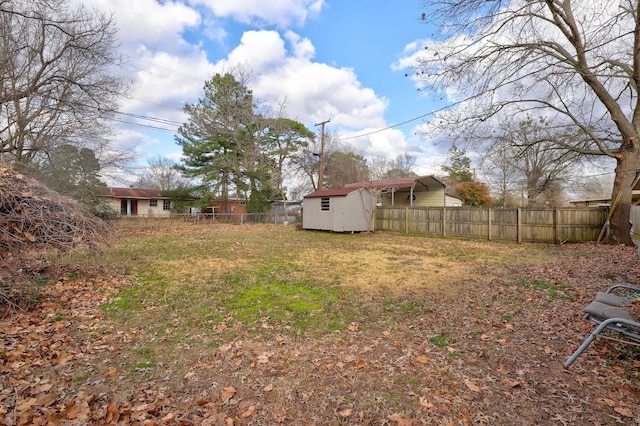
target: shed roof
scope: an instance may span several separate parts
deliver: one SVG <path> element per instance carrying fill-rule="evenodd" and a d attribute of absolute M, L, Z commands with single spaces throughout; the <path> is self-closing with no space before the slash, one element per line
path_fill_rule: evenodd
<path fill-rule="evenodd" d="M 116 198 L 147 199 L 169 199 L 170 197 L 163 196 L 161 190 L 145 189 L 119 188 L 107 187 L 98 187 L 97 190 L 98 194 L 104 197 Z"/>
<path fill-rule="evenodd" d="M 332 197 L 335 196 L 345 196 L 353 192 L 357 191 L 361 189 L 361 187 L 349 187 L 345 186 L 345 187 L 339 189 L 325 190 L 318 190 L 304 196 L 304 198 Z"/>
<path fill-rule="evenodd" d="M 426 176 L 414 176 L 391 179 L 385 179 L 356 182 L 345 185 L 345 188 L 361 187 L 382 189 L 389 188 L 387 189 L 396 188 L 396 189 L 403 188 L 412 188 L 416 183 L 420 183 L 426 186 L 430 183 L 435 183 L 440 185 L 443 187 L 447 187 L 444 183 L 432 175 L 428 175 Z"/>

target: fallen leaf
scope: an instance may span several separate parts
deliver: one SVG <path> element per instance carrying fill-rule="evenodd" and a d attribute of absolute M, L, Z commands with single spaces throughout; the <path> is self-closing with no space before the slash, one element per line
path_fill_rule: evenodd
<path fill-rule="evenodd" d="M 113 379 L 117 377 L 118 375 L 118 371 L 117 369 L 113 367 L 109 367 L 106 374 L 107 379 Z"/>
<path fill-rule="evenodd" d="M 230 399 L 234 396 L 236 392 L 235 388 L 231 387 L 225 387 L 220 393 L 220 398 L 224 404 L 228 403 Z"/>
<path fill-rule="evenodd" d="M 503 338 L 504 339 L 499 339 L 498 342 L 501 346 L 505 347 L 509 345 L 508 344 L 507 339 Z"/>
<path fill-rule="evenodd" d="M 251 416 L 255 413 L 256 409 L 256 407 L 252 405 L 252 406 L 249 407 L 244 411 L 240 413 L 240 418 L 246 418 Z"/>
<path fill-rule="evenodd" d="M 610 399 L 606 398 L 602 398 L 598 400 L 600 402 L 611 407 L 614 407 L 619 404 L 618 403 Z"/>
<path fill-rule="evenodd" d="M 106 409 L 105 420 L 108 423 L 116 423 L 120 420 L 120 415 L 118 407 L 115 403 L 112 403 L 108 405 Z"/>
<path fill-rule="evenodd" d="M 391 333 L 388 331 L 383 331 L 382 334 L 387 337 L 390 336 Z"/>
<path fill-rule="evenodd" d="M 435 408 L 435 405 L 430 402 L 424 397 L 420 397 L 420 401 L 419 399 L 420 405 L 422 407 L 431 410 Z"/>
<path fill-rule="evenodd" d="M 465 380 L 464 382 L 467 387 L 472 391 L 476 392 L 480 391 L 480 387 L 468 380 Z"/>
<path fill-rule="evenodd" d="M 263 389 L 264 392 L 269 392 L 273 390 L 273 384 L 268 384 L 270 385 L 265 386 Z"/>
<path fill-rule="evenodd" d="M 348 408 L 338 412 L 338 414 L 342 417 L 347 417 L 351 416 L 352 412 L 352 410 Z"/>
<path fill-rule="evenodd" d="M 349 331 L 353 332 L 358 331 L 359 327 L 359 324 L 357 322 L 353 322 L 347 327 Z"/>
<path fill-rule="evenodd" d="M 30 398 L 30 399 L 22 401 L 18 404 L 16 406 L 16 410 L 20 412 L 24 412 L 29 410 L 37 403 L 37 399 L 35 398 Z"/>
<path fill-rule="evenodd" d="M 504 383 L 508 385 L 508 386 L 512 388 L 515 387 L 519 386 L 521 384 L 517 381 L 514 381 L 507 378 L 505 378 L 504 381 Z"/>
<path fill-rule="evenodd" d="M 614 411 L 621 415 L 626 417 L 633 418 L 634 416 L 632 412 L 628 409 L 618 405 L 619 406 L 614 407 Z"/>
<path fill-rule="evenodd" d="M 53 393 L 46 393 L 38 399 L 37 404 L 38 406 L 42 407 L 46 407 L 51 405 L 52 404 L 57 400 L 57 396 Z"/>
<path fill-rule="evenodd" d="M 232 345 L 227 343 L 228 344 L 220 345 L 222 346 L 218 347 L 218 350 L 222 352 L 226 352 L 230 350 L 232 347 Z"/>
<path fill-rule="evenodd" d="M 623 416 L 628 417 L 634 417 L 633 413 L 628 409 L 622 406 L 619 402 L 612 400 L 608 398 L 602 398 L 598 400 L 598 401 L 614 409 L 614 411 Z"/>
<path fill-rule="evenodd" d="M 417 362 L 422 363 L 420 364 L 425 364 L 429 362 L 429 358 L 427 356 L 423 355 L 416 357 Z"/>
<path fill-rule="evenodd" d="M 65 408 L 62 413 L 66 419 L 71 420 L 75 419 L 79 415 L 80 411 L 80 406 L 74 401 L 70 402 Z"/>

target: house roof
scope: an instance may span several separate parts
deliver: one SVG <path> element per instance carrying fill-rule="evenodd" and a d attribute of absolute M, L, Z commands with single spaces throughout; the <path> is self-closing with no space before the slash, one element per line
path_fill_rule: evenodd
<path fill-rule="evenodd" d="M 425 176 L 414 176 L 392 179 L 385 179 L 356 182 L 345 185 L 345 188 L 359 187 L 383 189 L 391 189 L 410 188 L 419 183 L 425 186 L 435 183 L 443 187 L 447 186 L 444 183 L 432 175 Z"/>
<path fill-rule="evenodd" d="M 163 196 L 161 190 L 143 189 L 122 188 L 104 187 L 98 187 L 97 191 L 100 196 L 112 198 L 141 199 L 169 199 L 170 197 Z"/>
<path fill-rule="evenodd" d="M 318 190 L 304 196 L 304 198 L 332 197 L 333 196 L 345 196 L 353 192 L 357 191 L 361 189 L 361 187 L 346 187 L 346 186 L 340 189 L 326 190 Z"/>

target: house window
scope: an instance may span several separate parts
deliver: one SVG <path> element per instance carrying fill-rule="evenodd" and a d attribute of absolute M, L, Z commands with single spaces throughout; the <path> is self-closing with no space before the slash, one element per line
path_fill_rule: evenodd
<path fill-rule="evenodd" d="M 163 210 L 165 211 L 169 211 L 170 209 L 170 200 L 163 200 Z"/>
<path fill-rule="evenodd" d="M 321 200 L 321 211 L 329 211 L 330 209 L 330 198 L 328 197 L 322 197 Z"/>
<path fill-rule="evenodd" d="M 149 206 L 152 207 L 157 207 L 157 200 L 155 199 L 151 199 L 149 202 Z"/>

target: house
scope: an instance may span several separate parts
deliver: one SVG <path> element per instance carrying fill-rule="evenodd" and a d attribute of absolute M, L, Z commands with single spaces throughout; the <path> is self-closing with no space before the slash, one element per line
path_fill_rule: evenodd
<path fill-rule="evenodd" d="M 378 194 L 378 204 L 382 206 L 406 207 L 461 207 L 463 204 L 463 200 L 446 192 L 446 184 L 430 174 L 430 176 L 408 177 L 393 179 L 368 181 L 352 183 L 345 186 L 345 188 L 367 188 L 372 190 Z"/>
<path fill-rule="evenodd" d="M 303 229 L 314 230 L 321 230 L 337 232 L 365 232 L 374 230 L 374 220 L 376 197 L 375 193 L 365 188 L 357 187 L 346 187 L 338 190 L 319 190 L 304 196 L 303 209 Z"/>
<path fill-rule="evenodd" d="M 586 199 L 570 201 L 570 204 L 576 207 L 592 207 L 611 206 L 611 198 L 609 197 L 607 198 L 600 198 Z M 640 206 L 640 178 L 635 183 L 632 189 L 632 199 L 631 203 L 632 207 L 635 206 Z"/>
<path fill-rule="evenodd" d="M 105 199 L 110 207 L 121 215 L 126 216 L 163 217 L 167 217 L 170 215 L 173 202 L 171 198 L 162 195 L 162 191 L 158 190 L 125 188 L 97 187 L 97 193 L 98 197 Z"/>
<path fill-rule="evenodd" d="M 243 197 L 231 197 L 224 199 L 214 199 L 210 201 L 207 207 L 208 213 L 221 214 L 234 214 L 245 213 L 247 212 L 246 205 L 246 199 Z"/>

